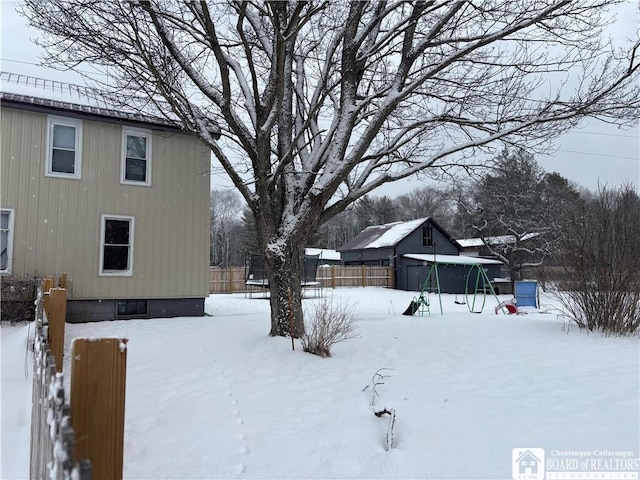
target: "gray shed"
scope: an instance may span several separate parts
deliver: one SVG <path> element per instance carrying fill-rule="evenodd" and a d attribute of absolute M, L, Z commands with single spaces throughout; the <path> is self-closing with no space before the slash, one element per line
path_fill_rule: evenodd
<path fill-rule="evenodd" d="M 420 291 L 427 276 L 430 265 L 434 262 L 438 263 L 441 292 L 446 293 L 464 293 L 471 261 L 481 264 L 490 279 L 500 276 L 501 262 L 494 260 L 460 257 L 460 245 L 432 218 L 426 217 L 404 222 L 397 222 L 369 227 L 338 249 L 345 265 L 377 265 L 394 267 L 396 288 L 401 290 Z"/>

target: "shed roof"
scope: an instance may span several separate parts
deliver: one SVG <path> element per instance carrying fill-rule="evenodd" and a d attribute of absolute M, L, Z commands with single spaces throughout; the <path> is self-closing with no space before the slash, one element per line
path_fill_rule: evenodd
<path fill-rule="evenodd" d="M 180 127 L 177 118 L 173 119 L 167 117 L 168 109 L 162 111 L 150 98 L 125 96 L 112 92 L 46 79 L 25 75 L 6 72 L 0 72 L 0 98 L 3 103 L 16 104 L 25 107 L 37 107 L 63 111 L 68 111 L 96 116 L 176 128 Z"/>
<path fill-rule="evenodd" d="M 369 226 L 348 242 L 338 248 L 338 251 L 342 251 L 391 247 L 395 246 L 402 240 L 419 227 L 429 220 L 429 217 L 422 218 L 403 222 L 395 222 L 382 225 Z"/>
<path fill-rule="evenodd" d="M 503 262 L 497 260 L 460 255 L 428 254 L 404 254 L 403 257 L 433 263 L 463 265 L 488 265 L 490 264 L 499 265 Z"/>

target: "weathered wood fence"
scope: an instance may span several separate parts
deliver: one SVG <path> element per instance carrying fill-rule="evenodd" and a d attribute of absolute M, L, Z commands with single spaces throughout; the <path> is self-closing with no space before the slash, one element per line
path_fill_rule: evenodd
<path fill-rule="evenodd" d="M 71 425 L 70 408 L 66 402 L 63 384 L 62 363 L 66 306 L 66 281 L 63 276 L 59 288 L 51 288 L 59 283 L 51 278 L 45 280 L 38 292 L 36 307 L 32 404 L 30 464 L 30 479 L 43 480 L 60 480 L 72 478 L 87 480 L 91 478 L 91 468 L 88 461 L 76 462 L 74 452 L 74 433 Z"/>
<path fill-rule="evenodd" d="M 394 288 L 394 272 L 393 267 L 385 266 L 334 266 L 320 266 L 317 271 L 317 280 L 321 282 L 323 288 L 352 287 L 360 287 L 373 286 Z M 226 269 L 211 266 L 210 273 L 209 290 L 212 294 L 235 293 L 241 293 L 247 290 L 245 283 L 247 273 L 247 269 L 243 267 L 237 267 Z"/>

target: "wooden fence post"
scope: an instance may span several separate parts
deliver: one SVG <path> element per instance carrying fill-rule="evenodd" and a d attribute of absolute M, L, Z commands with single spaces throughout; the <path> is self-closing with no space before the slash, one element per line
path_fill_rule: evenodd
<path fill-rule="evenodd" d="M 92 479 L 119 480 L 123 478 L 123 463 L 126 375 L 127 339 L 111 338 L 95 339 L 77 338 L 72 343 L 71 402 L 71 417 L 76 441 L 75 460 L 89 459 L 92 466 Z"/>
<path fill-rule="evenodd" d="M 362 287 L 366 287 L 366 274 L 365 265 L 363 264 L 361 268 L 362 286 Z"/>
<path fill-rule="evenodd" d="M 46 316 L 49 317 L 51 309 L 51 303 L 50 299 L 49 294 L 50 289 L 54 287 L 54 279 L 51 277 L 47 277 L 42 280 L 42 291 L 44 295 L 43 300 L 43 306 Z"/>
<path fill-rule="evenodd" d="M 47 292 L 52 288 L 55 286 L 55 279 L 52 277 L 44 277 L 42 281 L 42 288 L 43 292 Z"/>
<path fill-rule="evenodd" d="M 48 332 L 48 340 L 51 351 L 54 357 L 57 373 L 62 372 L 63 368 L 64 341 L 65 331 L 66 307 L 66 290 L 62 288 L 52 288 L 45 296 L 46 300 L 48 297 L 49 309 L 47 313 L 49 325 Z"/>
<path fill-rule="evenodd" d="M 332 279 L 331 277 L 332 283 L 332 288 L 335 289 L 336 287 L 336 278 L 335 265 L 332 265 L 331 270 Z"/>
<path fill-rule="evenodd" d="M 233 293 L 233 269 L 231 268 L 230 267 L 228 271 L 229 273 L 229 292 L 227 293 Z"/>

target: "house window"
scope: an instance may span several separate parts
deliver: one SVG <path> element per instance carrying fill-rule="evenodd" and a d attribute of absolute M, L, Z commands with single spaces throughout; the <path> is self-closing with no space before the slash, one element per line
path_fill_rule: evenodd
<path fill-rule="evenodd" d="M 429 247 L 433 246 L 432 227 L 430 226 L 424 226 L 422 230 L 422 242 L 423 246 L 428 247 Z"/>
<path fill-rule="evenodd" d="M 151 185 L 151 142 L 152 136 L 150 131 L 144 130 L 125 128 L 123 131 L 123 144 L 121 172 L 121 182 L 126 184 L 147 185 Z"/>
<path fill-rule="evenodd" d="M 0 212 L 0 272 L 7 273 L 11 273 L 13 240 L 13 224 L 14 210 L 2 209 Z"/>
<path fill-rule="evenodd" d="M 82 138 L 82 121 L 69 118 L 62 117 L 48 116 L 48 143 L 46 169 L 46 175 L 54 177 L 79 179 L 81 176 L 81 162 L 82 154 L 81 150 Z"/>
<path fill-rule="evenodd" d="M 100 275 L 122 276 L 131 276 L 133 273 L 134 217 L 127 216 L 107 215 L 102 215 L 101 236 Z"/>
<path fill-rule="evenodd" d="M 134 317 L 142 317 L 147 316 L 148 312 L 148 302 L 145 300 L 118 300 L 117 303 L 117 317 L 123 318 Z"/>

